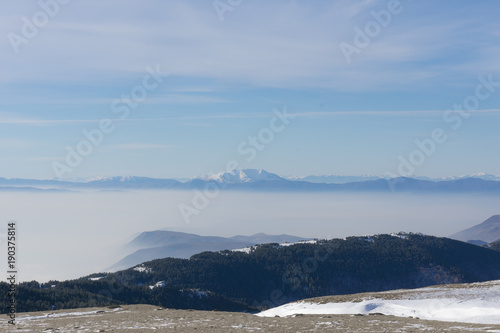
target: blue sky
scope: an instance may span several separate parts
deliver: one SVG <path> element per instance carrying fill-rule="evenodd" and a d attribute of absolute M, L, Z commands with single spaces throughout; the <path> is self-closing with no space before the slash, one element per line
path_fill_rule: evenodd
<path fill-rule="evenodd" d="M 500 41 L 499 2 L 494 0 L 464 1 L 310 1 L 159 1 L 69 1 L 44 0 L 7 3 L 0 15 L 0 177 L 57 178 L 53 163 L 67 167 L 61 178 L 131 175 L 169 178 L 194 176 L 225 170 L 228 161 L 234 160 L 243 168 L 262 168 L 281 175 L 336 174 L 346 175 L 385 174 L 401 175 L 401 158 L 411 162 L 414 175 L 438 177 L 483 172 L 500 175 L 500 84 L 484 87 L 484 81 L 500 82 Z M 66 165 L 67 147 L 74 149 L 87 138 L 81 132 L 98 129 L 101 119 L 113 119 L 113 131 L 103 134 L 102 141 L 74 167 Z M 274 111 L 286 109 L 294 118 L 270 139 L 251 161 L 237 149 L 251 137 L 268 134 Z M 147 83 L 154 85 L 123 120 L 116 120 L 120 114 L 113 111 L 113 103 L 134 91 L 139 92 L 148 73 L 147 68 L 160 70 L 161 82 L 149 77 Z M 447 113 L 456 104 L 473 101 L 478 88 L 484 97 L 464 117 L 457 112 Z M 447 140 L 435 143 L 429 155 L 414 142 L 431 140 L 434 129 L 440 129 Z M 341 46 L 347 44 L 357 48 L 347 59 Z M 364 44 L 354 41 L 360 29 L 365 35 Z M 35 33 L 25 25 L 38 23 Z"/>

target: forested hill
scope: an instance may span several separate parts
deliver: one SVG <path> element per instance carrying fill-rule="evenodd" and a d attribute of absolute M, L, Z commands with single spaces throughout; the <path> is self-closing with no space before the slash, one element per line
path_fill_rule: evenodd
<path fill-rule="evenodd" d="M 253 247 L 248 253 L 227 251 L 199 253 L 188 259 L 167 258 L 150 261 L 130 269 L 110 274 L 104 274 L 63 282 L 52 282 L 53 288 L 45 289 L 34 283 L 20 285 L 19 305 L 33 311 L 27 303 L 28 294 L 33 307 L 42 307 L 55 302 L 57 307 L 77 306 L 113 303 L 149 303 L 168 307 L 229 310 L 236 311 L 275 306 L 294 300 L 318 296 L 421 287 L 438 284 L 485 281 L 500 279 L 500 252 L 454 240 L 416 234 L 399 234 L 365 237 L 353 237 L 284 246 L 277 244 L 269 244 Z M 68 299 L 80 304 L 71 304 Z M 68 297 L 71 293 L 78 296 Z"/>
<path fill-rule="evenodd" d="M 142 264 L 144 270 L 130 269 L 113 274 L 109 278 L 128 280 L 134 284 L 140 283 L 150 285 L 160 281 L 165 281 L 167 285 L 185 288 L 199 288 L 250 304 L 260 304 L 265 301 L 276 301 L 277 294 L 283 302 L 314 296 L 388 290 L 402 288 L 414 288 L 437 284 L 471 282 L 500 279 L 500 254 L 484 248 L 445 238 L 440 238 L 415 234 L 381 235 L 369 237 L 350 237 L 345 240 L 339 239 L 320 241 L 315 244 L 296 244 L 292 246 L 281 246 L 277 244 L 268 244 L 255 247 L 248 253 L 226 251 L 218 252 L 206 252 L 193 256 L 190 260 L 160 259 Z M 272 300 L 270 294 L 274 295 Z"/>

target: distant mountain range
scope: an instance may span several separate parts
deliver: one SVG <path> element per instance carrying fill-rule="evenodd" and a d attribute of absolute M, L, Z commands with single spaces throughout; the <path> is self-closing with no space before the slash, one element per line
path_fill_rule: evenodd
<path fill-rule="evenodd" d="M 354 182 L 361 182 L 369 180 L 386 179 L 383 177 L 371 175 L 352 176 L 348 176 L 329 174 L 324 175 L 295 176 L 287 176 L 283 178 L 295 181 L 305 181 L 315 183 L 340 184 Z M 500 181 L 500 176 L 497 176 L 484 173 L 477 173 L 477 174 L 457 176 L 447 177 L 432 178 L 428 177 L 407 177 L 414 179 L 438 182 L 439 181 L 448 181 L 465 179 L 469 178 L 473 178 L 485 180 L 496 181 Z"/>
<path fill-rule="evenodd" d="M 375 180 L 383 178 L 381 177 L 368 175 L 356 176 L 346 176 L 329 174 L 327 175 L 320 175 L 298 176 L 287 176 L 283 178 L 294 181 L 304 181 L 314 183 L 339 184 L 354 182 L 361 182 L 369 180 Z"/>
<path fill-rule="evenodd" d="M 401 177 L 387 179 L 373 176 L 350 177 L 329 175 L 325 176 L 292 177 L 284 178 L 264 170 L 244 169 L 206 176 L 198 177 L 182 182 L 172 179 L 163 179 L 143 177 L 107 177 L 83 181 L 34 180 L 30 179 L 10 179 L 0 178 L 0 191 L 30 191 L 44 190 L 59 191 L 112 190 L 181 190 L 204 189 L 208 186 L 217 186 L 221 189 L 252 191 L 320 191 L 327 192 L 336 191 L 415 192 L 471 192 L 500 193 L 500 177 L 482 174 L 443 179 L 425 179 Z"/>
<path fill-rule="evenodd" d="M 187 233 L 158 230 L 157 231 L 145 232 L 140 234 L 124 247 L 123 251 L 135 251 L 109 268 L 108 271 L 114 271 L 128 268 L 143 262 L 166 257 L 189 259 L 192 255 L 206 251 L 212 251 L 229 250 L 248 247 L 257 244 L 295 242 L 307 239 L 289 235 L 269 235 L 262 233 L 249 236 L 238 235 L 233 237 L 203 236 Z"/>
<path fill-rule="evenodd" d="M 456 233 L 450 236 L 450 238 L 472 243 L 478 245 L 482 245 L 496 241 L 500 241 L 500 215 L 494 215 L 489 218 L 480 224 L 476 225 L 472 227 Z"/>

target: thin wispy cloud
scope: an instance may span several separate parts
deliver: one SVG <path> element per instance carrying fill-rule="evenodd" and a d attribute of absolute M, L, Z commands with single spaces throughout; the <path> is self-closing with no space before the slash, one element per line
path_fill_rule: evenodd
<path fill-rule="evenodd" d="M 187 94 L 171 94 L 156 98 L 148 99 L 143 103 L 148 104 L 209 104 L 228 103 L 232 103 L 232 101 L 225 99 L 216 97 L 199 95 Z"/>
<path fill-rule="evenodd" d="M 448 56 L 448 51 L 462 48 L 461 32 L 470 37 L 467 42 L 471 49 L 480 47 L 484 40 L 495 38 L 496 25 L 482 28 L 480 18 L 471 17 L 468 22 L 451 24 L 443 20 L 437 8 L 435 12 L 424 11 L 421 3 L 401 1 L 404 10 L 354 62 L 352 67 L 346 63 L 338 46 L 341 41 L 353 42 L 355 26 L 363 28 L 370 16 L 370 10 L 383 10 L 387 5 L 380 1 L 367 1 L 360 3 L 342 1 L 312 6 L 305 2 L 283 3 L 256 2 L 246 4 L 233 13 L 234 17 L 221 24 L 210 3 L 202 6 L 179 1 L 140 3 L 121 6 L 105 5 L 113 9 L 108 12 L 96 10 L 96 6 L 103 7 L 102 2 L 88 1 L 70 4 L 42 33 L 43 46 L 35 43 L 26 45 L 26 54 L 32 61 L 21 69 L 7 42 L 0 45 L 7 66 L 1 78 L 4 82 L 25 80 L 86 81 L 93 75 L 100 75 L 105 80 L 123 76 L 119 73 L 140 73 L 146 64 L 159 63 L 175 75 L 240 81 L 265 86 L 313 87 L 318 86 L 347 90 L 378 89 L 381 81 L 394 87 L 408 82 L 408 77 L 414 77 L 413 84 L 426 80 L 430 77 L 447 80 L 442 71 L 425 68 L 429 76 L 419 76 L 425 66 L 418 63 L 424 58 Z M 481 63 L 486 69 L 498 64 L 491 56 L 480 53 L 469 53 L 470 58 L 465 59 L 449 54 L 449 69 L 468 62 Z M 20 27 L 11 20 L 6 28 L 14 31 Z M 258 30 L 253 24 L 255 17 L 260 17 Z M 415 66 L 401 70 L 401 66 L 410 62 Z M 423 19 L 426 25 L 412 24 Z M 457 9 L 448 8 L 451 17 Z M 469 39 L 478 35 L 481 39 Z M 63 49 L 60 45 L 72 45 Z M 197 25 L 191 24 L 195 17 Z M 91 16 L 81 15 L 92 12 Z"/>
<path fill-rule="evenodd" d="M 441 115 L 448 110 L 392 110 L 390 111 L 346 111 L 324 112 L 302 112 L 294 113 L 295 116 L 301 117 L 318 117 L 341 116 L 357 116 L 361 115 L 372 116 L 418 116 Z M 477 110 L 471 111 L 471 113 L 494 114 L 500 115 L 500 109 L 485 109 L 483 110 Z"/>
<path fill-rule="evenodd" d="M 66 124 L 85 123 L 89 123 L 98 122 L 98 119 L 41 119 L 19 118 L 10 118 L 12 119 L 6 118 L 8 119 L 0 119 L 0 124 L 23 125 L 43 126 L 44 125 L 62 125 Z"/>
<path fill-rule="evenodd" d="M 420 172 L 424 174 L 473 173 L 487 168 L 498 174 L 498 147 L 494 146 L 497 129 L 493 125 L 498 113 L 500 65 L 497 59 L 500 42 L 500 22 L 496 16 L 500 3 L 487 0 L 443 2 L 430 0 L 400 1 L 401 10 L 383 25 L 374 16 L 388 10 L 388 2 L 383 0 L 344 0 L 325 2 L 303 0 L 247 1 L 226 13 L 222 22 L 212 2 L 188 2 L 181 0 L 135 2 L 86 0 L 69 2 L 32 38 L 20 45 L 17 54 L 8 38 L 0 38 L 2 100 L 0 106 L 0 126 L 4 137 L 43 142 L 44 156 L 66 156 L 68 146 L 75 150 L 103 134 L 103 144 L 94 151 L 106 149 L 108 154 L 94 154 L 75 171 L 75 177 L 125 170 L 141 174 L 146 159 L 158 175 L 168 177 L 164 165 L 169 163 L 177 175 L 205 173 L 219 168 L 246 138 L 253 138 L 270 126 L 274 109 L 286 105 L 289 113 L 295 115 L 293 123 L 256 161 L 244 166 L 269 168 L 276 172 L 351 172 L 355 163 L 358 172 L 380 174 L 393 167 L 399 155 L 415 149 L 413 133 L 430 133 L 445 112 L 475 93 L 480 77 L 493 77 L 487 90 L 492 96 L 481 100 L 470 117 L 449 119 L 451 126 L 463 122 L 456 135 L 468 144 L 440 150 Z M 40 9 L 39 3 L 13 2 L 5 5 L 0 16 L 0 35 L 22 34 L 24 16 L 29 19 Z M 148 66 L 165 74 L 158 86 L 139 101 L 131 101 L 143 88 Z M 142 147 L 141 154 L 124 154 L 139 149 L 138 145 L 111 146 L 126 142 L 176 143 L 180 148 L 158 152 L 160 148 Z M 43 177 L 54 177 L 49 164 L 40 162 L 28 166 Z M 13 176 L 27 171 L 26 163 L 11 163 L 3 168 Z M 358 46 L 348 62 L 341 48 L 342 42 Z M 104 134 L 98 126 L 102 119 L 112 119 L 114 130 Z M 11 157 L 27 158 L 31 152 L 10 149 Z M 365 30 L 378 23 L 381 27 L 376 33 Z M 477 146 L 489 153 L 479 154 Z"/>
<path fill-rule="evenodd" d="M 25 162 L 42 162 L 47 163 L 55 161 L 60 161 L 60 162 L 64 161 L 64 158 L 60 156 L 55 156 L 51 157 L 45 156 L 41 156 L 37 157 L 36 156 L 32 157 L 1 157 L 0 160 L 7 162 L 20 162 L 18 161 Z"/>
<path fill-rule="evenodd" d="M 184 87 L 182 88 L 178 88 L 170 89 L 169 91 L 173 92 L 190 93 L 207 93 L 216 92 L 217 90 L 213 88 L 203 87 Z"/>
<path fill-rule="evenodd" d="M 183 126 L 190 127 L 209 127 L 213 126 L 213 124 L 207 123 L 195 123 L 189 122 L 191 123 L 184 123 L 180 124 Z"/>
<path fill-rule="evenodd" d="M 43 144 L 39 141 L 29 140 L 14 138 L 10 138 L 0 137 L 0 149 L 26 149 L 39 147 Z"/>
<path fill-rule="evenodd" d="M 105 146 L 104 150 L 105 149 L 111 150 L 115 149 L 124 150 L 138 150 L 157 149 L 169 149 L 175 146 L 173 145 L 158 144 L 146 143 L 124 143 L 122 144 L 118 144 Z"/>
<path fill-rule="evenodd" d="M 383 117 L 404 116 L 430 116 L 441 115 L 452 108 L 441 110 L 385 110 L 345 111 L 333 111 L 329 112 L 321 111 L 304 111 L 290 112 L 291 115 L 298 117 L 323 117 L 346 116 L 379 116 Z M 149 118 L 109 119 L 115 123 L 126 122 L 130 123 L 137 122 L 156 122 L 178 120 L 192 120 L 215 119 L 248 119 L 271 118 L 275 116 L 271 113 L 254 112 L 256 113 L 228 113 L 188 116 L 154 117 Z M 0 118 L 0 124 L 43 126 L 51 126 L 49 125 L 60 126 L 69 124 L 90 123 L 97 123 L 103 119 L 104 118 L 86 119 L 42 119 L 20 118 Z M 483 114 L 500 115 L 500 109 L 479 109 L 470 112 L 473 114 Z M 195 126 L 210 126 L 210 124 L 184 123 L 184 125 Z"/>

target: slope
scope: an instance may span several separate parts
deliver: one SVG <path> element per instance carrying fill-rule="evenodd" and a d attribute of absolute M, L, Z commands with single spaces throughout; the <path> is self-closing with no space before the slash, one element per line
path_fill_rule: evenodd
<path fill-rule="evenodd" d="M 500 239 L 500 215 L 494 215 L 489 218 L 480 224 L 476 225 L 472 227 L 456 233 L 450 236 L 450 238 L 456 239 L 461 241 L 480 240 L 487 243 L 493 242 Z"/>

